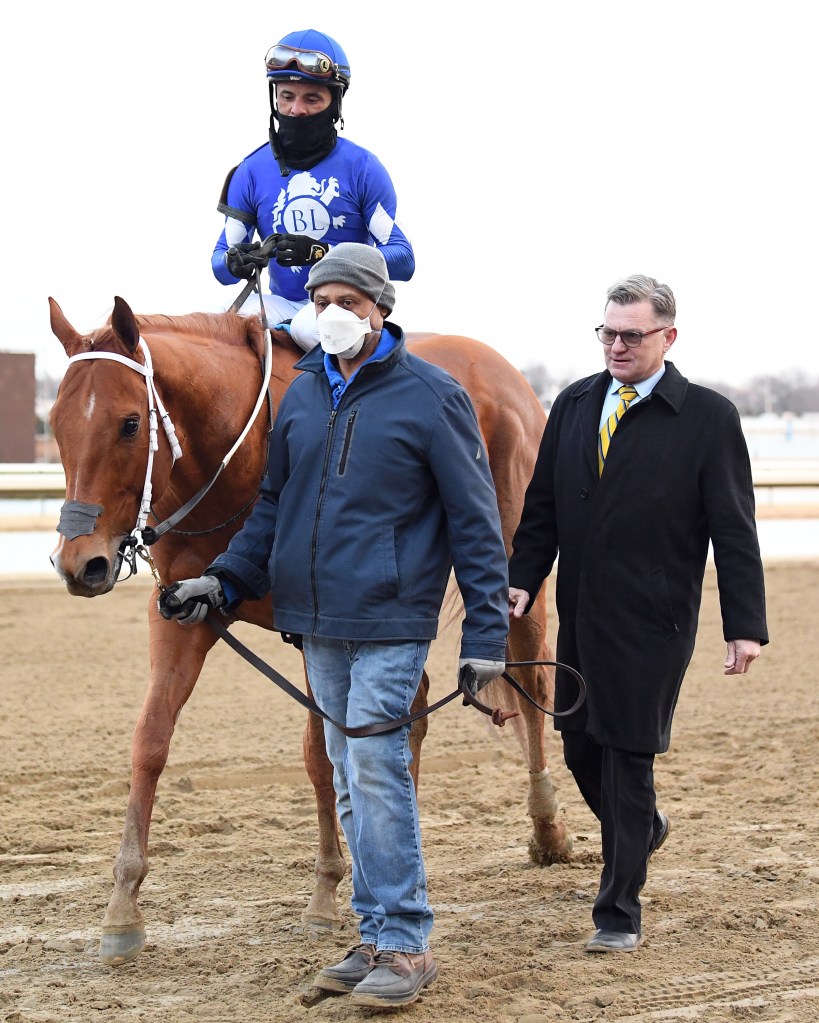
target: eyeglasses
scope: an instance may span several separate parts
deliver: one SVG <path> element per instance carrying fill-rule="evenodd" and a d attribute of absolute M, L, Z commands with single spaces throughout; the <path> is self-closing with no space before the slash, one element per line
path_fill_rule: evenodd
<path fill-rule="evenodd" d="M 268 52 L 265 59 L 268 71 L 283 70 L 294 66 L 299 70 L 314 77 L 327 78 L 335 78 L 341 67 L 333 62 L 326 54 L 316 51 L 299 49 L 276 43 Z"/>
<path fill-rule="evenodd" d="M 629 348 L 636 348 L 642 343 L 643 339 L 655 333 L 670 328 L 667 326 L 662 326 L 647 332 L 642 332 L 634 330 L 616 331 L 603 325 L 594 328 L 600 342 L 608 346 L 613 344 L 618 336 L 624 344 Z"/>

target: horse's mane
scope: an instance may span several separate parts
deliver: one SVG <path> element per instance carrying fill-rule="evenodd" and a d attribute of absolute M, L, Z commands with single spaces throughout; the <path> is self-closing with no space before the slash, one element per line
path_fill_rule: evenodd
<path fill-rule="evenodd" d="M 234 312 L 226 311 L 213 313 L 200 312 L 183 315 L 149 314 L 137 314 L 136 318 L 140 331 L 149 332 L 153 330 L 161 332 L 171 331 L 193 335 L 205 335 L 228 344 L 239 345 L 248 345 L 258 353 L 264 351 L 264 329 L 258 316 L 242 316 Z M 294 345 L 286 331 L 271 330 L 271 334 L 273 345 L 288 350 L 295 350 L 298 355 L 302 354 Z"/>
<path fill-rule="evenodd" d="M 194 335 L 205 335 L 224 342 L 243 345 L 257 334 L 261 337 L 261 325 L 250 317 L 241 317 L 237 314 L 222 312 L 214 313 L 199 312 L 183 315 L 147 314 L 137 314 L 136 317 L 140 330 L 149 333 L 153 331 L 163 332 L 172 331 L 178 333 Z"/>

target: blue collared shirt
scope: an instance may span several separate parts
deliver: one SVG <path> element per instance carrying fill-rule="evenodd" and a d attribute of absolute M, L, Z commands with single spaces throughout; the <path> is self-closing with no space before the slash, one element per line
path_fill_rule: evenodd
<path fill-rule="evenodd" d="M 599 429 L 601 429 L 611 414 L 615 411 L 619 404 L 620 398 L 617 392 L 623 383 L 612 377 L 612 382 L 607 392 L 602 408 Z M 649 395 L 665 372 L 665 363 L 657 372 L 645 380 L 631 385 L 637 392 L 637 397 L 632 400 L 629 407 L 635 405 L 641 400 Z"/>
<path fill-rule="evenodd" d="M 330 385 L 333 408 L 337 408 L 342 396 L 354 379 L 361 367 L 360 365 L 347 381 L 339 370 L 337 357 L 324 353 L 324 368 Z M 393 336 L 388 330 L 382 329 L 381 337 L 375 349 L 362 365 L 366 365 L 369 361 L 376 361 L 387 356 L 392 349 L 398 344 L 400 339 Z"/>

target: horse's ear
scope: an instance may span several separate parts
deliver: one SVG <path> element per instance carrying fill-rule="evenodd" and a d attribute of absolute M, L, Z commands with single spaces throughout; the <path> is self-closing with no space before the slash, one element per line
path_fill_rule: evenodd
<path fill-rule="evenodd" d="M 69 358 L 77 353 L 80 348 L 88 348 L 84 337 L 77 332 L 65 317 L 60 306 L 53 298 L 49 296 L 50 316 L 50 323 L 52 331 L 62 344 Z"/>
<path fill-rule="evenodd" d="M 135 316 L 127 302 L 120 297 L 116 295 L 110 324 L 118 338 L 132 354 L 136 351 L 140 336 Z"/>

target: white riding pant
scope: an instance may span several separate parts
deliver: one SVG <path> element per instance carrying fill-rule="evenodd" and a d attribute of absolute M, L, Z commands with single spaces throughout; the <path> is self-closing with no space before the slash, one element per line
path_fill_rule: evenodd
<path fill-rule="evenodd" d="M 289 326 L 292 339 L 304 350 L 309 352 L 318 342 L 315 307 L 311 301 L 307 300 L 297 302 L 288 300 L 280 296 L 264 292 L 263 297 L 267 319 L 270 327 L 285 320 L 291 320 Z M 240 315 L 252 315 L 260 312 L 258 293 L 252 292 L 239 310 Z"/>

